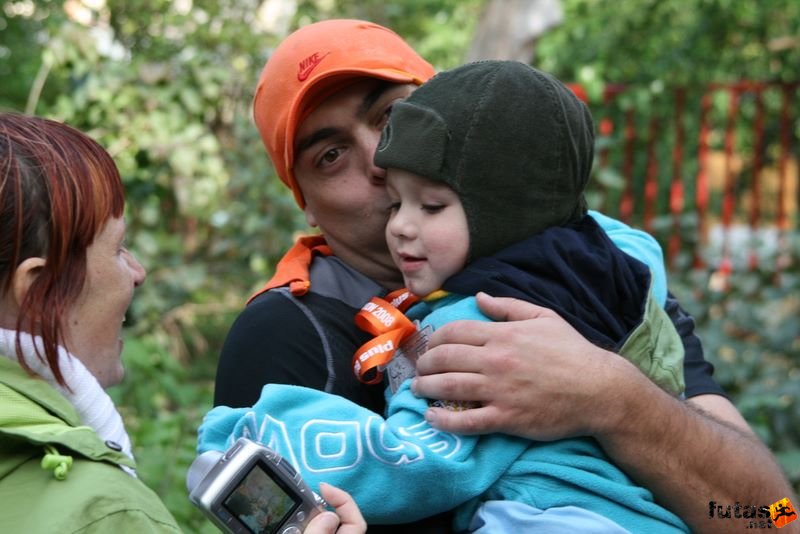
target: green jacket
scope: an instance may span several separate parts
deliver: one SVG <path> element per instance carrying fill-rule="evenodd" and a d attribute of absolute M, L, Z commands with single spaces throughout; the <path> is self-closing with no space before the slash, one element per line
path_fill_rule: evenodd
<path fill-rule="evenodd" d="M 78 416 L 71 404 L 45 381 L 31 377 L 15 362 L 0 355 L 0 532 L 11 534 L 95 533 L 114 534 L 179 533 L 180 529 L 157 495 L 142 482 L 123 471 L 118 465 L 135 466 L 129 457 L 105 445 L 91 428 L 82 426 Z M 55 470 L 42 468 L 42 458 L 49 453 L 57 453 L 56 464 L 65 456 L 72 456 L 72 464 L 63 480 L 56 479 Z"/>

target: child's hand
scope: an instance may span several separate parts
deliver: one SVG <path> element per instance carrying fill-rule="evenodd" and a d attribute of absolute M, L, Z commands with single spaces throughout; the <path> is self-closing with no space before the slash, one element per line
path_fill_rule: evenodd
<path fill-rule="evenodd" d="M 322 483 L 319 488 L 322 496 L 329 504 L 335 508 L 336 512 L 325 512 L 313 518 L 305 529 L 303 534 L 364 534 L 367 529 L 366 523 L 357 505 L 351 496 L 345 491 L 328 484 Z"/>

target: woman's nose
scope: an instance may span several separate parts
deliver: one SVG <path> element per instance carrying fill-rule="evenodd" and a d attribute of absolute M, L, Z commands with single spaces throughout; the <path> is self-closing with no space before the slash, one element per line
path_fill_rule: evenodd
<path fill-rule="evenodd" d="M 145 280 L 147 275 L 146 270 L 144 267 L 132 253 L 128 252 L 128 262 L 130 267 L 133 274 L 134 286 L 138 287 L 143 284 Z"/>

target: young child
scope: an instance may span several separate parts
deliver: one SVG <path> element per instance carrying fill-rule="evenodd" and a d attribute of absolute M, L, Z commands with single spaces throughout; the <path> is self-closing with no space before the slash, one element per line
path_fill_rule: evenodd
<path fill-rule="evenodd" d="M 549 76 L 518 62 L 485 61 L 442 72 L 394 107 L 375 156 L 376 164 L 387 169 L 387 184 L 393 203 L 386 241 L 409 289 L 424 300 L 409 310 L 409 316 L 435 327 L 455 319 L 484 318 L 471 296 L 480 290 L 498 296 L 514 296 L 554 309 L 588 339 L 631 360 L 651 378 L 675 395 L 682 391 L 682 346 L 675 330 L 652 294 L 649 267 L 618 250 L 591 216 L 587 216 L 583 195 L 593 158 L 593 130 L 589 111 L 564 85 Z M 369 523 L 396 523 L 414 520 L 457 507 L 454 528 L 459 531 L 502 532 L 542 531 L 551 532 L 685 532 L 688 528 L 608 460 L 595 440 L 581 437 L 550 442 L 535 442 L 505 435 L 461 436 L 434 430 L 423 418 L 429 402 L 414 397 L 407 379 L 394 394 L 387 390 L 388 405 L 385 419 L 340 397 L 309 389 L 283 385 L 266 385 L 257 404 L 250 409 L 214 408 L 199 429 L 198 450 L 223 449 L 241 435 L 263 442 L 287 458 L 313 487 L 325 480 L 352 493 Z"/>

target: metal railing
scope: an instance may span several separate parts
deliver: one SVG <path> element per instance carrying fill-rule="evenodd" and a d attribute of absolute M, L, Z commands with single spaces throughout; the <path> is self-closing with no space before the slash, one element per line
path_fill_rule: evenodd
<path fill-rule="evenodd" d="M 663 244 L 668 263 L 672 268 L 709 267 L 729 272 L 735 268 L 754 268 L 764 261 L 774 261 L 777 270 L 786 262 L 789 234 L 798 228 L 798 146 L 800 82 L 767 82 L 741 81 L 733 83 L 717 83 L 699 87 L 639 87 L 627 85 L 606 85 L 602 94 L 591 100 L 582 86 L 571 85 L 578 96 L 587 101 L 595 118 L 598 136 L 595 175 L 589 194 L 589 204 L 653 234 Z"/>

